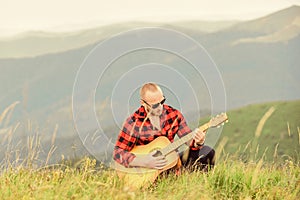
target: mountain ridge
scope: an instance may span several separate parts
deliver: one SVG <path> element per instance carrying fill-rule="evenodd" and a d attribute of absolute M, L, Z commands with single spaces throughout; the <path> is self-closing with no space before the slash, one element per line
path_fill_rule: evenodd
<path fill-rule="evenodd" d="M 49 54 L 62 53 L 74 49 L 83 48 L 87 46 L 94 45 L 105 39 L 121 32 L 135 28 L 152 27 L 169 27 L 179 31 L 183 31 L 192 25 L 183 25 L 183 22 L 177 22 L 179 23 L 178 27 L 176 24 L 143 22 L 138 22 L 130 21 L 132 22 L 119 23 L 86 29 L 73 32 L 67 32 L 61 33 L 38 31 L 27 32 L 14 37 L 6 38 L 0 38 L 0 59 L 7 58 L 20 58 L 33 57 L 45 55 Z M 224 27 L 230 26 L 236 22 L 208 22 L 196 21 L 198 22 L 191 21 L 192 24 L 197 23 L 204 24 L 204 28 L 197 30 L 197 34 L 200 34 L 202 30 L 204 31 L 206 27 L 212 27 L 208 29 L 218 29 L 217 26 L 223 26 L 220 24 L 225 24 Z M 192 27 L 190 31 L 195 31 Z M 30 49 L 27 47 L 31 47 Z"/>
<path fill-rule="evenodd" d="M 120 32 L 134 28 L 141 28 L 147 26 L 162 27 L 171 28 L 180 31 L 184 33 L 188 33 L 192 36 L 197 35 L 209 35 L 213 34 L 222 35 L 223 32 L 249 32 L 245 38 L 238 38 L 232 43 L 249 42 L 256 42 L 256 40 L 262 40 L 261 37 L 268 37 L 265 35 L 271 35 L 276 33 L 282 35 L 286 33 L 279 33 L 288 24 L 295 20 L 298 28 L 299 20 L 300 6 L 291 6 L 291 7 L 278 11 L 257 19 L 239 22 L 240 21 L 201 21 L 197 20 L 169 22 L 168 23 L 162 22 L 144 22 L 134 21 L 123 23 L 119 23 L 97 27 L 74 31 L 60 33 L 56 32 L 36 31 L 27 32 L 10 38 L 0 38 L 0 59 L 5 58 L 18 58 L 33 57 L 50 54 L 60 53 L 74 49 L 83 48 L 86 46 L 94 45 L 104 39 Z M 285 41 L 291 39 L 297 35 L 299 31 L 297 28 L 297 33 L 293 34 L 290 34 L 290 37 L 285 37 Z"/>
<path fill-rule="evenodd" d="M 240 23 L 234 26 L 229 28 L 230 29 L 235 29 L 238 31 L 243 31 L 256 32 L 262 34 L 268 34 L 272 33 L 281 29 L 300 15 L 300 6 L 298 6 L 294 5 L 294 6 L 289 7 L 259 18 L 252 20 L 247 21 L 243 23 Z"/>

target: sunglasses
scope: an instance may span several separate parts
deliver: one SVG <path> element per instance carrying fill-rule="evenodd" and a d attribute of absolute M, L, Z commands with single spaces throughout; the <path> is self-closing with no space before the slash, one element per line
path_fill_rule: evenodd
<path fill-rule="evenodd" d="M 161 105 L 164 104 L 164 103 L 166 100 L 165 96 L 164 98 L 161 102 L 151 105 L 144 100 L 142 98 L 141 100 L 146 104 L 153 109 L 156 109 L 161 103 Z"/>

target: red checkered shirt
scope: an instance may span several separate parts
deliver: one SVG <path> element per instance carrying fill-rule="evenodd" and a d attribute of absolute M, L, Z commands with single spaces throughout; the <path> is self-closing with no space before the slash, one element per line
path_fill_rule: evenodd
<path fill-rule="evenodd" d="M 130 162 L 135 158 L 134 154 L 130 152 L 135 145 L 145 145 L 149 143 L 159 136 L 166 136 L 172 143 L 176 134 L 177 134 L 179 138 L 191 132 L 192 131 L 187 125 L 186 121 L 183 116 L 181 112 L 167 105 L 163 105 L 163 109 L 162 113 L 160 117 L 161 129 L 160 131 L 153 126 L 148 118 L 146 120 L 146 115 L 145 108 L 142 106 L 134 113 L 129 117 L 126 120 L 116 142 L 113 154 L 114 160 L 128 168 Z M 195 151 L 194 143 L 193 139 L 189 147 Z"/>

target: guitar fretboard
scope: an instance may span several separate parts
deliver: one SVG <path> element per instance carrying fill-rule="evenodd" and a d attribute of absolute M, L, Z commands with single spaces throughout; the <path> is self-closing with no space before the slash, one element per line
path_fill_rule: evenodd
<path fill-rule="evenodd" d="M 184 136 L 181 138 L 177 140 L 165 147 L 166 148 L 161 149 L 161 151 L 163 155 L 167 155 L 178 148 L 182 145 L 191 140 L 193 137 L 195 133 L 195 131 L 192 132 L 188 134 L 189 135 Z M 207 123 L 203 125 L 198 128 L 202 131 L 206 131 L 210 126 L 209 123 Z"/>

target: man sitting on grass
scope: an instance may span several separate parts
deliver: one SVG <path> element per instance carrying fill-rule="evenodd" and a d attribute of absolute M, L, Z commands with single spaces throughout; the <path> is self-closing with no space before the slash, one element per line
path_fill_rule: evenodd
<path fill-rule="evenodd" d="M 142 167 L 156 169 L 162 169 L 166 166 L 167 161 L 164 155 L 154 156 L 155 152 L 144 155 L 136 155 L 130 151 L 134 148 L 135 145 L 145 145 L 149 143 L 159 136 L 166 136 L 172 143 L 177 133 L 179 138 L 188 134 L 193 131 L 188 127 L 185 119 L 181 112 L 174 108 L 165 104 L 166 98 L 165 98 L 161 89 L 156 83 L 145 83 L 140 90 L 140 101 L 141 105 L 140 108 L 127 118 L 120 133 L 116 142 L 113 154 L 115 161 L 126 167 Z M 215 152 L 212 148 L 204 145 L 205 137 L 205 133 L 198 129 L 196 129 L 193 138 L 189 143 L 189 153 L 186 159 L 183 160 L 183 155 L 180 156 L 180 162 L 186 167 L 195 166 L 207 170 L 208 166 L 214 166 L 214 160 Z"/>

